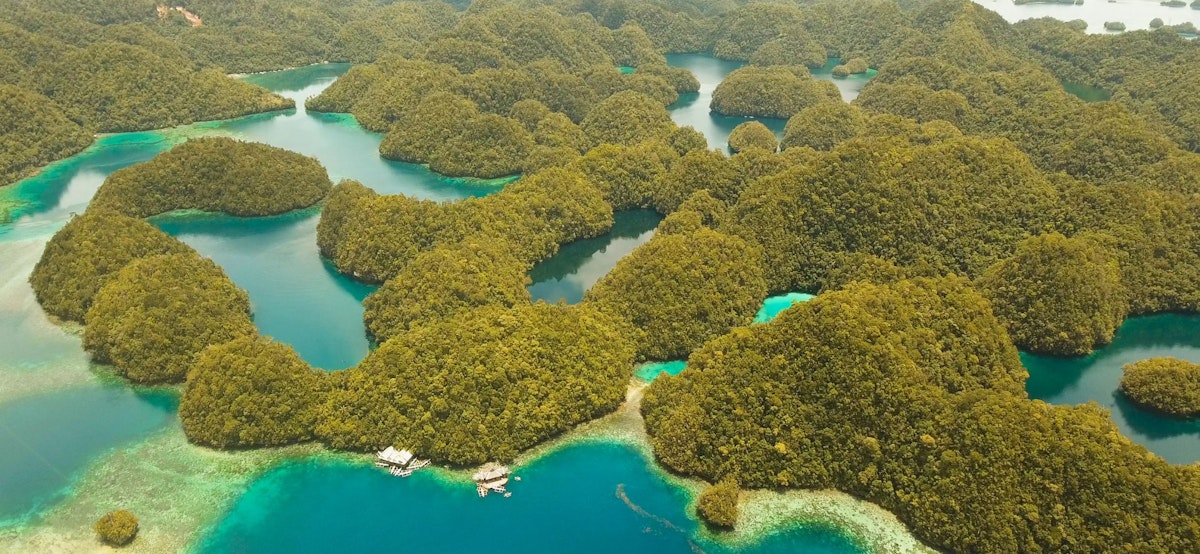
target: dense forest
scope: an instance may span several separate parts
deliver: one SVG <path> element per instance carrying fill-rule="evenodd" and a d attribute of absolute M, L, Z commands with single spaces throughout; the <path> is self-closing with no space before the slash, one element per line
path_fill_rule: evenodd
<path fill-rule="evenodd" d="M 834 488 L 884 506 L 930 546 L 954 552 L 1192 552 L 1200 548 L 1200 480 L 1194 467 L 1171 465 L 1125 438 L 1099 406 L 1054 406 L 1029 399 L 1017 350 L 1078 356 L 1108 342 L 1129 314 L 1200 311 L 1200 44 L 1167 29 L 1089 36 L 1072 24 L 1043 19 L 1013 24 L 967 0 L 770 2 L 667 0 L 484 0 L 452 6 L 438 2 L 180 1 L 202 24 L 138 0 L 108 0 L 76 11 L 67 0 L 3 0 L 0 67 L 14 67 L 3 82 L 27 90 L 19 107 L 62 132 L 37 138 L 23 158 L 5 162 L 15 174 L 78 146 L 72 136 L 164 120 L 152 86 L 108 103 L 96 100 L 149 78 L 173 95 L 204 86 L 221 101 L 196 96 L 181 121 L 238 111 L 268 97 L 221 74 L 328 60 L 358 64 L 307 105 L 308 110 L 351 113 L 364 128 L 382 133 L 381 156 L 425 164 L 446 175 L 522 177 L 493 195 L 441 203 L 376 192 L 351 180 L 329 189 L 318 228 L 318 247 L 340 272 L 383 286 L 365 301 L 365 324 L 380 346 L 356 367 L 333 373 L 315 372 L 288 347 L 256 337 L 245 295 L 211 262 L 135 217 L 181 207 L 286 209 L 280 189 L 298 193 L 308 205 L 325 195 L 328 180 L 310 161 L 244 145 L 246 156 L 203 158 L 220 177 L 188 181 L 188 147 L 114 175 L 94 207 L 54 236 L 31 279 L 39 300 L 54 316 L 86 322 L 85 348 L 135 382 L 187 381 L 180 410 L 190 440 L 221 449 L 315 441 L 359 452 L 397 445 L 452 465 L 502 460 L 619 406 L 636 360 L 687 359 L 687 370 L 652 382 L 641 407 L 656 460 L 672 471 L 717 483 L 698 499 L 699 514 L 720 526 L 736 525 L 742 488 Z M 529 302 L 527 271 L 569 242 L 606 233 L 616 212 L 642 207 L 665 215 L 657 231 L 572 306 Z M 711 108 L 721 114 L 788 118 L 781 141 L 760 122 L 744 122 L 730 135 L 731 157 L 670 119 L 669 105 L 700 86 L 688 71 L 667 67 L 663 53 L 695 51 L 747 63 L 717 87 Z M 1149 361 L 1129 367 L 1121 389 L 1140 406 L 1188 414 L 1195 371 L 1175 362 Z M 285 165 L 312 185 L 244 189 L 245 159 L 262 156 Z M 844 74 L 878 71 L 851 104 L 808 72 L 832 58 Z M 764 325 L 748 325 L 768 293 L 821 292 Z M 1102 87 L 1112 99 L 1089 103 L 1068 93 L 1062 82 Z M 106 71 L 35 70 L 97 59 Z M 164 181 L 192 187 L 180 197 L 157 198 Z M 158 58 L 151 70 L 130 60 Z"/>
<path fill-rule="evenodd" d="M 103 209 L 141 218 L 184 209 L 226 213 L 241 217 L 274 215 L 313 205 L 325 197 L 332 185 L 323 167 L 315 159 L 275 147 L 219 137 L 192 139 L 144 163 L 119 170 L 108 177 L 91 202 L 88 209 Z"/>
<path fill-rule="evenodd" d="M 1124 367 L 1120 387 L 1121 392 L 1133 402 L 1150 410 L 1176 417 L 1187 418 L 1200 416 L 1200 365 L 1173 358 L 1156 358 L 1128 364 Z"/>

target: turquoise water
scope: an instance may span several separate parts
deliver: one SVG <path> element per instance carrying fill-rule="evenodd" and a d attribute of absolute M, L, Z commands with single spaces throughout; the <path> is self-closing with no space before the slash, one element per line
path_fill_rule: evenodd
<path fill-rule="evenodd" d="M 701 85 L 699 92 L 684 94 L 670 107 L 672 119 L 681 126 L 690 125 L 705 135 L 711 148 L 718 148 L 728 153 L 728 137 L 733 128 L 739 124 L 756 118 L 737 117 L 721 115 L 710 110 L 712 94 L 718 84 L 731 72 L 745 65 L 744 62 L 721 60 L 706 54 L 672 54 L 666 56 L 669 65 L 686 68 L 696 76 Z M 823 68 L 812 70 L 814 78 L 831 81 L 839 88 L 845 101 L 849 102 L 855 98 L 874 74 L 874 70 L 862 75 L 854 75 L 844 78 L 832 77 L 832 68 L 840 62 L 832 57 Z M 787 120 L 777 118 L 758 118 L 781 139 Z"/>
<path fill-rule="evenodd" d="M 765 323 L 774 319 L 779 313 L 797 303 L 805 302 L 814 298 L 814 295 L 803 293 L 795 292 L 767 298 L 762 307 L 757 313 L 754 319 L 754 323 Z"/>
<path fill-rule="evenodd" d="M 634 376 L 643 381 L 648 382 L 652 381 L 660 375 L 664 373 L 671 375 L 677 375 L 686 369 L 686 361 L 678 360 L 673 361 L 654 362 L 642 364 L 637 367 L 634 372 Z"/>
<path fill-rule="evenodd" d="M 696 521 L 686 512 L 687 494 L 663 479 L 637 451 L 623 445 L 594 443 L 569 446 L 516 471 L 523 481 L 510 483 L 511 499 L 492 495 L 480 500 L 471 483 L 443 484 L 428 471 L 400 480 L 372 467 L 333 461 L 302 461 L 283 465 L 257 481 L 201 543 L 200 552 L 360 552 L 369 550 L 431 552 L 622 552 L 627 553 L 692 552 L 724 553 L 734 551 L 703 536 Z M 801 552 L 827 554 L 861 552 L 848 538 L 823 527 L 799 527 L 766 538 L 763 542 L 740 552 Z"/>
<path fill-rule="evenodd" d="M 774 319 L 781 312 L 798 303 L 806 302 L 815 296 L 805 293 L 794 292 L 766 298 L 753 320 L 754 324 L 766 323 Z M 650 382 L 663 373 L 677 375 L 686 369 L 686 361 L 680 360 L 675 360 L 642 364 L 635 369 L 634 376 L 642 381 Z"/>
<path fill-rule="evenodd" d="M 614 213 L 614 225 L 608 234 L 596 238 L 580 240 L 563 246 L 557 254 L 533 267 L 529 273 L 532 283 L 528 288 L 534 301 L 541 300 L 551 303 L 563 301 L 569 304 L 578 303 L 588 289 L 613 268 L 618 261 L 651 238 L 657 225 L 664 218 L 653 210 L 633 210 Z"/>
<path fill-rule="evenodd" d="M 1133 406 L 1117 391 L 1123 365 L 1152 357 L 1170 356 L 1200 363 L 1200 315 L 1180 315 L 1170 314 L 1132 318 L 1119 328 L 1112 344 L 1085 357 L 1071 358 L 1054 358 L 1023 354 L 1021 359 L 1031 374 L 1026 387 L 1031 397 L 1055 404 L 1077 404 L 1093 401 L 1111 411 L 1113 419 L 1123 434 L 1172 463 L 1187 464 L 1200 461 L 1200 420 L 1184 421 L 1161 417 Z"/>
<path fill-rule="evenodd" d="M 176 417 L 177 395 L 170 391 L 135 391 L 122 382 L 106 386 L 73 389 L 52 394 L 24 398 L 0 405 L 0 503 L 0 528 L 17 523 L 26 516 L 65 497 L 77 470 L 103 452 L 117 445 L 134 442 L 161 428 Z"/>
<path fill-rule="evenodd" d="M 320 257 L 315 240 L 319 211 L 308 210 L 274 217 L 246 219 L 214 214 L 161 216 L 152 220 L 158 227 L 182 240 L 223 267 L 233 281 L 248 292 L 252 301 L 255 323 L 260 333 L 289 344 L 312 366 L 327 369 L 343 369 L 357 364 L 368 352 L 369 344 L 363 325 L 363 299 L 377 287 L 352 280 L 337 272 L 329 262 Z"/>

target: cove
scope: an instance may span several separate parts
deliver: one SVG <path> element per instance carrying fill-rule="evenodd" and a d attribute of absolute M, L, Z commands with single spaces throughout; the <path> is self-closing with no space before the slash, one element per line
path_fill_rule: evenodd
<path fill-rule="evenodd" d="M 532 283 L 528 288 L 533 301 L 543 300 L 549 303 L 563 301 L 569 304 L 579 303 L 588 289 L 611 270 L 625 256 L 652 238 L 656 227 L 663 217 L 653 210 L 633 210 L 614 213 L 614 225 L 609 233 L 595 238 L 579 240 L 565 245 L 553 256 L 534 266 L 528 273 Z"/>
<path fill-rule="evenodd" d="M 1101 88 L 1079 83 L 1065 82 L 1061 84 L 1067 92 L 1086 102 L 1097 102 L 1110 100 L 1112 95 L 1110 92 Z"/>
<path fill-rule="evenodd" d="M 196 550 L 203 553 L 284 551 L 295 552 L 402 550 L 437 552 L 620 552 L 630 553 L 689 552 L 725 553 L 734 551 L 764 553 L 804 551 L 819 554 L 863 553 L 850 538 L 821 526 L 799 526 L 768 536 L 760 543 L 736 550 L 712 540 L 685 508 L 689 501 L 688 492 L 666 481 L 639 452 L 623 444 L 583 443 L 562 448 L 516 471 L 523 480 L 510 486 L 514 496 L 478 498 L 471 482 L 444 483 L 434 472 L 420 472 L 407 479 L 397 479 L 370 466 L 341 461 L 305 460 L 282 465 L 256 482 L 221 521 L 202 540 Z"/>
<path fill-rule="evenodd" d="M 152 222 L 164 231 L 180 239 L 219 264 L 235 283 L 250 295 L 255 323 L 261 333 L 292 345 L 304 360 L 315 367 L 332 370 L 355 366 L 369 351 L 369 342 L 363 327 L 363 299 L 378 287 L 355 281 L 341 274 L 319 255 L 315 239 L 319 213 L 314 209 L 272 217 L 243 219 L 219 214 L 174 214 L 153 218 Z"/>
<path fill-rule="evenodd" d="M 1180 420 L 1163 417 L 1134 406 L 1117 391 L 1123 365 L 1150 358 L 1168 356 L 1200 363 L 1200 315 L 1166 314 L 1129 318 L 1118 330 L 1111 344 L 1083 357 L 1071 358 L 1045 357 L 1022 353 L 1022 360 L 1030 374 L 1026 387 L 1030 397 L 1043 400 L 1049 403 L 1071 405 L 1092 401 L 1111 411 L 1112 418 L 1123 434 L 1171 463 L 1188 464 L 1200 461 L 1200 420 Z"/>
<path fill-rule="evenodd" d="M 0 450 L 0 528 L 20 523 L 38 511 L 69 494 L 69 486 L 79 470 L 112 447 L 145 438 L 175 418 L 178 402 L 176 393 L 169 390 L 133 390 L 123 382 L 97 387 L 85 387 L 23 398 L 0 405 L 0 439 L 4 446 Z"/>

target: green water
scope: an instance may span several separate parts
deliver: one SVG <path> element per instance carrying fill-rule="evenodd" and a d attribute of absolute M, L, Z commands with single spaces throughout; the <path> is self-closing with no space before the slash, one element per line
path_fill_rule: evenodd
<path fill-rule="evenodd" d="M 1087 102 L 1096 102 L 1111 100 L 1111 93 L 1104 89 L 1083 84 L 1067 82 L 1063 82 L 1062 85 L 1067 92 Z"/>
<path fill-rule="evenodd" d="M 596 238 L 580 240 L 563 246 L 557 254 L 532 268 L 529 274 L 532 283 L 528 288 L 534 301 L 541 300 L 551 303 L 562 301 L 571 304 L 579 302 L 587 290 L 614 267 L 618 261 L 651 238 L 657 225 L 664 218 L 653 210 L 634 210 L 614 213 L 614 225 L 608 234 Z"/>
<path fill-rule="evenodd" d="M 671 375 L 677 375 L 686 369 L 686 361 L 678 360 L 673 361 L 654 362 L 642 364 L 637 367 L 634 372 L 634 376 L 643 381 L 648 382 L 652 381 L 660 375 L 664 373 Z"/>
<path fill-rule="evenodd" d="M 721 553 L 735 551 L 710 539 L 685 509 L 688 495 L 662 478 L 636 450 L 618 444 L 584 444 L 563 448 L 517 472 L 523 481 L 510 483 L 511 498 L 478 498 L 472 483 L 444 484 L 427 471 L 400 480 L 369 466 L 327 461 L 306 461 L 283 465 L 256 482 L 201 543 L 200 552 L 357 552 L 373 550 L 431 552 L 622 552 L 626 553 L 693 552 Z M 815 554 L 861 552 L 848 538 L 823 527 L 801 526 L 773 535 L 740 552 L 803 552 Z"/>
<path fill-rule="evenodd" d="M 65 496 L 78 468 L 106 450 L 147 436 L 176 417 L 177 396 L 171 391 L 137 392 L 120 382 L 107 386 L 72 389 L 60 393 L 25 398 L 0 405 L 0 501 L 0 528 L 15 524 Z"/>
<path fill-rule="evenodd" d="M 1125 322 L 1110 345 L 1088 356 L 1075 358 L 1053 358 L 1022 354 L 1022 359 L 1031 374 L 1026 387 L 1031 397 L 1055 404 L 1077 404 L 1093 401 L 1111 411 L 1113 420 L 1125 435 L 1172 463 L 1187 464 L 1200 461 L 1200 420 L 1184 421 L 1161 417 L 1133 406 L 1117 391 L 1123 365 L 1152 357 L 1170 356 L 1200 363 L 1200 316 L 1170 314 L 1133 318 Z"/>

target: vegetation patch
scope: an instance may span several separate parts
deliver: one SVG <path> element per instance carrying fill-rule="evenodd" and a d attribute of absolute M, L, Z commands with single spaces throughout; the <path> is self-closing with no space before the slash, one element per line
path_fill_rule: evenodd
<path fill-rule="evenodd" d="M 1120 390 L 1125 396 L 1138 405 L 1156 412 L 1175 417 L 1190 418 L 1200 416 L 1200 365 L 1173 358 L 1155 358 L 1128 364 L 1123 367 L 1123 374 L 1120 384 Z"/>
<path fill-rule="evenodd" d="M 98 190 L 88 209 L 110 210 L 140 218 L 186 209 L 225 213 L 242 217 L 275 215 L 311 206 L 325 197 L 332 185 L 323 167 L 315 159 L 272 146 L 217 137 L 192 139 L 148 161 L 114 172 Z"/>

